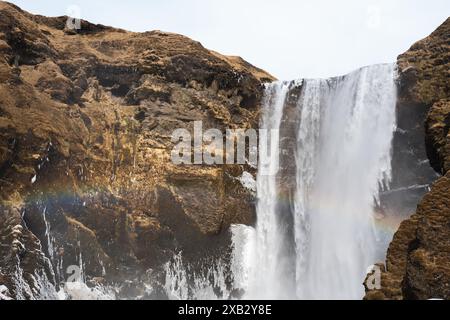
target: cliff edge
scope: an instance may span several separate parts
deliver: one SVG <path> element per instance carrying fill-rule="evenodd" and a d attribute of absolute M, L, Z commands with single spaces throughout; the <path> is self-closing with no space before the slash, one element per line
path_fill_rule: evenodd
<path fill-rule="evenodd" d="M 367 290 L 366 299 L 450 299 L 450 149 L 450 87 L 449 75 L 450 65 L 450 19 L 447 19 L 439 28 L 428 37 L 416 43 L 405 53 L 399 56 L 398 61 L 400 79 L 399 88 L 399 112 L 403 114 L 412 113 L 417 116 L 407 118 L 413 120 L 417 132 L 416 137 L 421 137 L 421 142 L 425 147 L 430 163 L 436 171 L 438 178 L 418 206 L 414 215 L 402 223 L 388 250 L 386 264 L 379 265 L 383 270 L 381 277 L 381 290 Z M 399 122 L 404 121 L 400 117 Z"/>
<path fill-rule="evenodd" d="M 193 129 L 193 121 L 203 121 L 204 129 L 248 128 L 257 127 L 263 83 L 273 81 L 272 76 L 237 57 L 227 57 L 204 48 L 200 43 L 180 35 L 158 31 L 135 33 L 82 21 L 78 31 L 66 27 L 67 17 L 49 18 L 30 14 L 9 3 L 0 2 L 0 283 L 6 286 L 11 297 L 27 299 L 42 298 L 42 285 L 49 282 L 56 285 L 65 280 L 67 266 L 82 264 L 87 277 L 103 281 L 135 280 L 137 287 L 148 270 L 157 269 L 180 250 L 194 261 L 228 247 L 228 226 L 233 223 L 253 224 L 254 220 L 254 194 L 240 183 L 241 174 L 254 169 L 244 165 L 198 166 L 174 166 L 170 160 L 172 131 L 179 128 Z"/>

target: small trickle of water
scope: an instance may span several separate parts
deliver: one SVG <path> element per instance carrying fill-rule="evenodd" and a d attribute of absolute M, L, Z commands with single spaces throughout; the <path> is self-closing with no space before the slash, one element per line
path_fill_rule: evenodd
<path fill-rule="evenodd" d="M 174 300 L 200 300 L 223 299 L 230 299 L 232 293 L 227 282 L 227 276 L 229 273 L 226 269 L 225 264 L 219 260 L 217 261 L 207 261 L 204 268 L 200 267 L 195 270 L 192 266 L 184 262 L 182 257 L 182 253 L 178 253 L 165 267 L 165 271 L 166 277 L 164 286 L 169 299 Z"/>
<path fill-rule="evenodd" d="M 46 214 L 47 209 L 45 206 L 42 213 L 43 214 L 43 218 L 45 226 L 45 234 L 47 241 L 48 255 L 52 262 L 54 261 L 54 257 L 55 251 L 53 243 L 54 243 L 54 240 L 51 235 L 51 228 L 50 223 L 47 219 Z"/>

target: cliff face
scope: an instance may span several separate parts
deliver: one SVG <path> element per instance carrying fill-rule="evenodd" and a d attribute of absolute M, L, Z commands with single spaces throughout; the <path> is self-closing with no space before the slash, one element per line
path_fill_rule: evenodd
<path fill-rule="evenodd" d="M 215 255 L 225 256 L 229 242 L 228 225 L 235 223 L 252 224 L 255 218 L 253 194 L 238 181 L 245 171 L 254 172 L 248 165 L 196 166 L 175 166 L 170 160 L 172 131 L 179 128 L 193 129 L 193 121 L 203 120 L 204 129 L 248 128 L 257 127 L 263 83 L 275 80 L 270 75 L 237 57 L 227 57 L 206 49 L 199 43 L 179 35 L 157 31 L 142 33 L 134 33 L 81 21 L 81 30 L 67 30 L 67 17 L 51 18 L 31 15 L 8 3 L 0 2 L 0 298 L 46 298 L 48 283 L 57 285 L 68 277 L 67 268 L 72 265 L 82 265 L 87 279 L 97 283 L 128 283 L 118 293 L 119 297 L 143 296 L 145 289 L 142 285 L 147 276 L 158 277 L 161 266 L 177 252 L 183 251 L 183 257 L 195 263 Z M 393 191 L 382 195 L 382 208 L 399 214 L 399 221 L 413 212 L 419 199 L 423 199 L 412 217 L 403 222 L 389 249 L 382 277 L 382 290 L 367 291 L 366 299 L 403 299 L 450 298 L 450 154 L 449 53 L 450 23 L 448 19 L 440 28 L 398 58 L 399 74 L 398 128 L 394 140 L 393 168 L 394 172 Z M 435 182 L 428 194 L 428 186 Z"/>
<path fill-rule="evenodd" d="M 410 50 L 399 57 L 398 62 L 400 74 L 399 106 L 399 126 L 405 118 L 412 122 L 408 127 L 417 129 L 404 133 L 411 136 L 411 141 L 423 141 L 419 145 L 423 145 L 432 166 L 439 175 L 437 180 L 418 206 L 415 215 L 402 223 L 388 250 L 386 266 L 382 265 L 381 290 L 368 290 L 366 299 L 426 299 L 435 298 L 450 299 L 450 166 L 449 162 L 450 158 L 450 96 L 449 79 L 450 57 L 450 18 L 428 37 L 413 45 Z M 408 169 L 410 161 L 403 164 Z M 410 113 L 411 117 L 401 116 Z M 403 165 L 399 161 L 398 166 Z"/>
<path fill-rule="evenodd" d="M 271 76 L 237 57 L 226 57 L 206 49 L 199 43 L 179 35 L 161 32 L 133 33 L 82 21 L 80 31 L 66 29 L 67 17 L 53 18 L 32 15 L 8 3 L 0 1 L 0 284 L 5 284 L 11 297 L 26 298 L 38 297 L 45 278 L 56 284 L 66 277 L 66 267 L 80 264 L 81 256 L 88 278 L 106 277 L 106 281 L 116 281 L 123 277 L 134 280 L 150 268 L 158 268 L 179 249 L 194 260 L 226 247 L 228 239 L 227 228 L 232 223 L 252 224 L 254 220 L 254 196 L 238 182 L 244 170 L 253 171 L 250 167 L 238 165 L 208 166 L 175 166 L 170 162 L 171 134 L 177 128 L 192 129 L 193 121 L 203 120 L 204 129 L 248 128 L 256 127 L 263 83 L 274 80 Z"/>

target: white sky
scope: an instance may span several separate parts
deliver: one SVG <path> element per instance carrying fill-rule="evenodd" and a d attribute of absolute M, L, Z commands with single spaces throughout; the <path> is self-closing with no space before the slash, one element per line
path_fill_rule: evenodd
<path fill-rule="evenodd" d="M 131 0 L 126 1 L 104 0 L 65 0 L 53 1 L 47 0 L 9 0 L 30 12 L 50 16 L 65 15 L 73 4 L 81 9 L 81 17 L 92 22 L 110 25 L 133 31 L 163 30 L 183 34 L 201 42 L 206 47 L 228 55 L 238 55 L 255 65 L 264 69 L 280 79 L 329 77 L 344 74 L 363 66 L 378 63 L 396 61 L 396 57 L 405 51 L 416 41 L 426 36 L 437 28 L 450 14 L 450 0 L 309 0 L 149 0 L 145 1 Z"/>

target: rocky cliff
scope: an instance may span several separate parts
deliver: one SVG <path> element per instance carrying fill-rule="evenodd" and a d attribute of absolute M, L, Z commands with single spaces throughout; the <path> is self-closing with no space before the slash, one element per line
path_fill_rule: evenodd
<path fill-rule="evenodd" d="M 169 158 L 172 148 L 171 133 L 178 128 L 193 129 L 193 121 L 202 120 L 204 128 L 257 128 L 264 82 L 274 81 L 272 76 L 237 57 L 227 57 L 206 49 L 199 43 L 182 36 L 158 31 L 135 33 L 82 21 L 78 31 L 66 27 L 67 17 L 49 18 L 30 14 L 6 2 L 0 2 L 0 299 L 53 299 L 51 287 L 67 280 L 69 266 L 81 266 L 87 284 L 120 284 L 116 293 L 119 298 L 135 297 L 158 298 L 162 296 L 145 296 L 148 279 L 162 276 L 161 267 L 180 251 L 193 264 L 215 256 L 227 257 L 230 238 L 228 226 L 234 223 L 253 224 L 255 217 L 253 192 L 242 185 L 241 178 L 256 170 L 248 165 L 173 165 Z M 398 59 L 399 75 L 398 127 L 394 139 L 392 190 L 381 195 L 380 213 L 401 220 L 414 214 L 402 223 L 388 251 L 386 264 L 380 264 L 383 270 L 380 290 L 368 290 L 366 299 L 407 299 L 450 298 L 450 140 L 449 71 L 450 21 L 448 20 L 428 38 L 417 43 Z"/>
<path fill-rule="evenodd" d="M 253 224 L 254 218 L 254 197 L 251 191 L 243 187 L 239 180 L 244 171 L 255 171 L 248 166 L 236 165 L 208 166 L 174 166 L 169 159 L 174 143 L 170 140 L 173 130 L 180 128 L 192 129 L 193 121 L 202 120 L 204 128 L 251 128 L 257 125 L 263 83 L 272 81 L 273 77 L 237 57 L 227 57 L 206 49 L 199 43 L 179 35 L 157 31 L 142 33 L 129 32 L 82 21 L 79 31 L 66 28 L 67 17 L 49 18 L 30 14 L 7 2 L 0 2 L 0 285 L 4 285 L 1 294 L 17 298 L 42 298 L 45 283 L 58 284 L 65 279 L 68 266 L 82 264 L 86 278 L 101 282 L 132 281 L 146 275 L 148 270 L 155 270 L 180 250 L 194 261 L 228 246 L 228 226 L 233 223 Z M 125 289 L 139 291 L 136 286 Z"/>
<path fill-rule="evenodd" d="M 446 20 L 439 28 L 428 37 L 416 43 L 405 53 L 399 56 L 398 62 L 400 77 L 398 110 L 400 127 L 404 126 L 411 129 L 403 132 L 404 138 L 410 142 L 412 155 L 419 149 L 425 150 L 430 163 L 437 173 L 437 179 L 418 206 L 414 215 L 402 223 L 388 250 L 386 264 L 379 264 L 383 270 L 381 278 L 381 290 L 367 290 L 366 299 L 429 299 L 433 298 L 450 299 L 450 145 L 450 87 L 449 75 L 450 65 L 450 19 Z M 405 172 L 418 167 L 410 162 L 406 156 L 397 161 L 397 167 L 402 167 Z M 426 181 L 432 176 L 418 173 L 418 177 L 423 176 Z"/>

